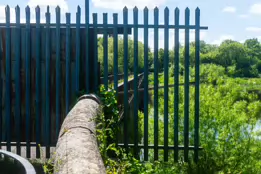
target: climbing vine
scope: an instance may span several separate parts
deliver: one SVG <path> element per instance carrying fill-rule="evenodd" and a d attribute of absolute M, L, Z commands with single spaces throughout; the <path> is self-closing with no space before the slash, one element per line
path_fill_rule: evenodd
<path fill-rule="evenodd" d="M 117 139 L 117 135 L 119 132 L 119 112 L 117 100 L 116 96 L 116 92 L 112 89 L 106 90 L 102 84 L 99 91 L 99 96 L 102 102 L 102 113 L 98 116 L 96 121 L 97 123 L 97 136 L 99 144 L 99 148 L 106 168 L 107 173 L 127 173 L 125 172 L 132 173 L 140 173 L 142 165 L 134 158 L 129 154 L 125 153 L 124 149 L 117 147 L 116 143 Z"/>

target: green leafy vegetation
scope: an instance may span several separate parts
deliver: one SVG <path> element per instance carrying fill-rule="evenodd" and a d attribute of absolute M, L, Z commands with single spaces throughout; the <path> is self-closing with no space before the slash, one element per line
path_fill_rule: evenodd
<path fill-rule="evenodd" d="M 257 39 L 249 39 L 242 43 L 230 40 L 223 41 L 220 46 L 208 44 L 201 40 L 200 95 L 200 146 L 202 149 L 199 154 L 199 161 L 196 165 L 193 161 L 193 152 L 189 152 L 189 162 L 185 163 L 183 157 L 183 151 L 180 151 L 178 163 L 174 163 L 174 152 L 169 150 L 169 162 L 163 162 L 163 151 L 159 150 L 159 160 L 154 162 L 154 151 L 149 149 L 149 161 L 145 162 L 139 159 L 135 159 L 131 153 L 126 153 L 124 149 L 116 146 L 117 139 L 116 138 L 119 131 L 119 110 L 114 90 L 106 91 L 102 85 L 99 94 L 102 101 L 102 108 L 103 112 L 97 117 L 97 133 L 100 151 L 105 165 L 107 173 L 114 174 L 118 173 L 149 174 L 236 174 L 254 174 L 261 173 L 261 123 L 260 119 L 261 115 L 261 79 L 259 79 L 261 72 L 261 46 Z M 168 141 L 169 145 L 173 145 L 174 139 L 174 87 L 169 88 L 169 124 L 169 134 Z M 180 85 L 179 92 L 179 144 L 183 146 L 184 118 L 184 87 Z M 163 146 L 164 140 L 164 124 L 163 120 L 164 112 L 164 89 L 159 89 L 159 144 Z M 194 92 L 195 88 L 192 84 L 190 87 L 190 118 L 189 122 L 190 140 L 190 145 L 194 146 Z M 149 103 L 149 144 L 154 144 L 154 112 L 153 103 Z M 195 58 L 195 42 L 190 43 L 190 56 L 191 60 L 190 73 L 190 81 L 194 83 L 195 77 L 195 70 L 194 66 Z M 159 85 L 163 87 L 164 83 L 163 65 L 164 61 L 164 49 L 159 49 Z M 111 37 L 108 42 L 109 68 L 109 74 L 113 74 L 113 40 Z M 180 46 L 180 64 L 179 75 L 180 83 L 184 83 L 184 47 Z M 169 84 L 174 84 L 174 52 L 170 49 L 169 78 Z M 128 71 L 133 73 L 133 42 L 130 38 L 129 43 L 129 56 L 128 63 L 129 67 Z M 119 74 L 123 72 L 123 41 L 120 37 L 119 42 Z M 139 112 L 139 126 L 140 144 L 144 133 L 144 116 L 142 112 Z M 143 72 L 143 44 L 139 41 L 139 73 Z M 99 60 L 102 66 L 100 70 L 103 70 L 103 60 L 102 39 L 99 39 Z M 149 65 L 153 71 L 153 54 L 150 50 L 149 57 Z M 149 85 L 153 87 L 154 79 L 153 73 L 149 77 Z M 52 165 L 44 163 L 47 170 L 52 172 Z M 149 92 L 152 100 L 154 96 L 153 90 Z M 143 155 L 141 150 L 140 157 Z"/>
<path fill-rule="evenodd" d="M 122 37 L 119 37 L 118 42 L 118 73 L 121 74 L 125 71 L 123 71 L 124 65 L 124 49 L 123 45 L 124 41 Z M 134 70 L 134 58 L 133 60 L 134 52 L 134 41 L 131 39 L 129 39 L 128 42 L 128 68 L 129 72 L 133 72 Z M 113 48 L 113 38 L 109 38 L 108 41 L 108 71 L 109 75 L 112 74 L 113 74 L 113 57 L 114 53 Z M 139 51 L 138 58 L 138 71 L 141 72 L 142 72 L 144 64 L 144 46 L 142 42 L 138 42 L 138 47 Z M 103 38 L 99 38 L 98 43 L 98 59 L 101 64 L 101 75 L 103 75 L 104 66 L 103 62 L 104 58 L 103 53 Z M 151 65 L 153 61 L 153 59 L 152 54 L 150 50 L 149 51 L 149 61 Z"/>
<path fill-rule="evenodd" d="M 202 79 L 204 79 L 204 83 L 201 83 L 200 94 L 200 145 L 203 149 L 200 153 L 200 159 L 197 165 L 193 164 L 193 153 L 190 154 L 190 172 L 187 173 L 214 173 L 218 172 L 225 173 L 261 173 L 261 141 L 258 135 L 260 127 L 261 105 L 259 92 L 257 88 L 258 85 L 260 90 L 261 79 L 252 79 L 232 78 L 227 76 L 223 67 L 211 64 L 209 65 L 202 65 L 200 74 Z M 173 127 L 174 123 L 174 91 L 170 88 L 169 95 L 169 144 L 173 144 L 174 138 L 174 131 Z M 184 89 L 181 85 L 180 89 L 179 120 L 179 144 L 183 145 L 184 116 Z M 163 119 L 164 109 L 164 101 L 163 90 L 160 90 L 159 95 L 159 144 L 163 144 L 163 139 L 164 135 L 163 131 L 164 125 Z M 190 145 L 193 145 L 194 141 L 194 88 L 192 85 L 190 88 L 191 93 L 190 100 Z M 149 144 L 154 144 L 154 130 L 153 107 L 151 104 L 149 112 Z M 140 112 L 140 127 L 143 128 L 143 114 Z M 150 160 L 153 161 L 153 151 L 150 151 Z M 160 160 L 163 160 L 163 151 L 160 151 Z M 180 153 L 179 159 L 183 162 L 183 153 Z M 163 86 L 164 75 L 159 80 Z M 169 153 L 170 158 L 174 157 L 173 152 Z M 170 83 L 173 83 L 174 78 L 169 78 Z M 193 77 L 193 70 L 190 75 Z M 151 82 L 153 81 L 153 77 L 151 77 Z"/>
<path fill-rule="evenodd" d="M 119 131 L 119 114 L 116 97 L 115 95 L 115 91 L 111 90 L 107 91 L 102 85 L 100 91 L 100 97 L 103 104 L 103 112 L 98 116 L 96 120 L 97 124 L 97 135 L 99 144 L 99 148 L 108 174 L 129 173 L 138 174 L 136 173 L 147 174 L 152 174 L 156 173 L 159 174 L 172 173 L 176 173 L 183 170 L 187 168 L 185 164 L 174 164 L 170 162 L 166 163 L 161 163 L 156 161 L 154 162 L 142 162 L 134 158 L 131 153 L 126 153 L 124 149 L 116 146 L 116 136 Z"/>
<path fill-rule="evenodd" d="M 219 65 L 225 68 L 226 74 L 232 77 L 259 77 L 259 74 L 261 74 L 261 45 L 257 38 L 247 40 L 243 43 L 231 40 L 224 40 L 219 46 L 217 45 L 208 44 L 204 41 L 200 41 L 200 47 L 201 64 L 214 64 Z M 129 37 L 128 44 L 128 71 L 133 73 L 134 69 L 134 58 L 133 60 L 134 52 L 134 41 Z M 123 74 L 124 50 L 123 43 L 123 39 L 119 36 L 118 45 L 119 43 L 118 52 L 118 70 L 119 74 Z M 109 74 L 113 74 L 113 54 L 114 56 L 113 47 L 113 38 L 109 38 L 108 43 L 108 70 Z M 142 42 L 138 42 L 138 71 L 140 74 L 143 70 L 144 62 L 144 46 Z M 104 67 L 103 62 L 103 39 L 99 37 L 98 44 L 98 58 L 101 65 L 101 74 L 103 74 Z M 163 72 L 164 56 L 164 49 L 160 48 L 158 52 L 158 66 L 159 72 Z M 190 42 L 190 56 L 191 66 L 194 66 L 195 60 L 195 42 Z M 184 63 L 185 50 L 183 45 L 180 45 L 180 59 L 181 71 Z M 149 61 L 149 67 L 153 69 L 153 52 L 149 49 L 148 59 Z M 171 67 L 174 63 L 174 49 L 170 49 L 169 51 L 170 63 Z"/>
<path fill-rule="evenodd" d="M 154 153 L 152 149 L 149 152 L 149 162 L 140 162 L 136 160 L 130 155 L 123 152 L 126 156 L 112 165 L 110 162 L 111 171 L 118 173 L 197 173 L 199 174 L 204 173 L 208 174 L 215 173 L 245 173 L 249 174 L 261 173 L 261 141 L 260 137 L 261 133 L 260 129 L 261 103 L 261 79 L 259 79 L 261 72 L 261 45 L 257 39 L 250 39 L 242 43 L 230 40 L 223 41 L 220 46 L 208 44 L 201 40 L 201 51 L 200 49 L 201 61 L 200 76 L 201 80 L 200 93 L 200 145 L 202 148 L 198 165 L 193 162 L 193 151 L 189 155 L 189 163 L 183 163 L 183 151 L 180 151 L 178 164 L 173 162 L 174 155 L 173 151 L 169 151 L 169 157 L 170 161 L 167 163 L 163 162 L 163 151 L 159 150 L 159 161 L 154 161 L 153 157 Z M 169 145 L 173 145 L 174 137 L 174 131 L 173 127 L 174 123 L 174 88 L 169 88 Z M 179 144 L 183 146 L 184 116 L 184 87 L 180 85 L 179 104 Z M 163 118 L 164 112 L 164 89 L 159 89 L 159 144 L 164 144 L 163 138 L 164 134 L 163 130 L 164 126 Z M 194 87 L 192 84 L 190 87 L 190 145 L 194 145 Z M 153 103 L 149 104 L 149 144 L 154 144 L 154 112 Z M 191 60 L 190 73 L 190 81 L 194 83 L 195 75 L 195 71 L 194 67 L 195 59 L 195 44 L 193 41 L 190 45 L 190 56 Z M 164 83 L 163 65 L 164 61 L 164 49 L 159 49 L 159 85 L 163 87 Z M 169 66 L 169 84 L 174 84 L 174 54 L 173 50 L 169 50 L 170 61 Z M 184 83 L 184 47 L 180 46 L 180 83 Z M 144 117 L 142 112 L 139 112 L 139 127 L 140 143 L 142 143 Z M 149 86 L 153 86 L 154 80 L 153 75 L 149 75 Z M 153 68 L 152 60 L 149 56 L 150 62 L 149 66 Z M 152 99 L 154 96 L 153 91 L 149 91 Z M 121 165 L 134 167 L 128 167 L 123 170 Z M 143 57 L 139 55 L 139 57 L 143 62 Z M 134 59 L 130 55 L 130 59 Z M 132 72 L 131 68 L 128 72 Z"/>

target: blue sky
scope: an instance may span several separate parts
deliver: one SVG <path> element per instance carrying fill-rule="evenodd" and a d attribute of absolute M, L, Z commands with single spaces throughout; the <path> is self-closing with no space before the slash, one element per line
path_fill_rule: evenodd
<path fill-rule="evenodd" d="M 142 9 L 147 5 L 151 13 L 149 13 L 150 23 L 153 21 L 153 8 L 158 5 L 160 12 L 160 23 L 163 23 L 164 19 L 163 13 L 166 6 L 170 9 L 170 23 L 174 24 L 174 8 L 179 7 L 181 11 L 180 23 L 184 24 L 184 11 L 187 6 L 191 9 L 191 24 L 194 24 L 194 11 L 197 6 L 201 9 L 201 26 L 209 26 L 209 30 L 201 32 L 201 38 L 209 43 L 219 44 L 223 39 L 233 39 L 242 42 L 246 39 L 255 37 L 261 39 L 261 0 L 193 0 L 90 0 L 90 7 L 91 13 L 98 13 L 99 22 L 102 22 L 102 13 L 108 13 L 109 23 L 112 23 L 112 13 L 119 13 L 119 23 L 122 23 L 122 9 L 125 5 L 130 8 L 129 18 L 129 22 L 132 23 L 132 8 L 136 5 L 140 9 L 139 16 L 139 23 L 143 23 Z M 84 0 L 8 0 L 8 5 L 6 0 L 0 0 L 0 21 L 4 23 L 5 17 L 4 6 L 9 5 L 11 8 L 11 21 L 15 22 L 15 16 L 14 7 L 18 4 L 21 8 L 21 20 L 24 21 L 25 16 L 24 9 L 26 5 L 30 5 L 32 14 L 31 15 L 32 22 L 35 22 L 34 13 L 34 9 L 37 4 L 40 5 L 42 14 L 42 23 L 45 19 L 43 14 L 46 10 L 46 5 L 50 5 L 53 23 L 55 19 L 54 9 L 58 4 L 62 10 L 62 21 L 65 22 L 65 12 L 71 12 L 72 22 L 75 22 L 75 15 L 78 4 L 82 7 L 82 14 L 84 14 Z M 160 32 L 160 46 L 163 47 L 163 32 Z M 150 31 L 150 40 L 149 42 L 152 47 L 153 44 L 153 39 L 151 39 L 153 35 L 153 31 Z M 139 31 L 139 39 L 142 40 L 143 31 Z M 174 39 L 172 30 L 170 33 L 170 40 Z M 181 30 L 181 43 L 184 38 L 184 34 Z M 82 15 L 82 22 L 84 22 L 84 15 Z M 174 43 L 170 42 L 170 47 L 172 47 Z M 193 31 L 190 36 L 194 38 Z M 92 22 L 92 15 L 90 15 L 90 19 Z"/>

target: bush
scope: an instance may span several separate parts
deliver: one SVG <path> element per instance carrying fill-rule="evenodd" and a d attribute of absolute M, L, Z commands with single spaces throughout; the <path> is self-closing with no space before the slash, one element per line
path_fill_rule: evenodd
<path fill-rule="evenodd" d="M 200 96 L 200 146 L 204 148 L 200 153 L 200 159 L 198 164 L 193 164 L 193 154 L 190 155 L 190 163 L 186 164 L 182 164 L 183 154 L 180 155 L 180 165 L 175 164 L 175 168 L 181 167 L 181 171 L 185 173 L 204 173 L 208 174 L 220 172 L 221 173 L 245 173 L 250 174 L 261 173 L 261 139 L 256 136 L 259 135 L 257 130 L 261 113 L 261 103 L 258 97 L 255 93 L 251 93 L 248 89 L 255 83 L 260 84 L 260 80 L 253 81 L 241 79 L 234 79 L 226 77 L 224 68 L 216 65 L 207 65 L 201 67 L 201 77 L 208 83 L 201 83 Z M 170 90 L 169 97 L 169 144 L 173 144 L 174 135 L 173 130 L 174 120 L 173 116 L 174 110 L 174 97 L 173 90 Z M 163 119 L 164 111 L 164 102 L 163 93 L 159 93 L 159 144 L 163 144 L 163 139 L 164 135 L 163 131 L 164 125 Z M 194 87 L 191 87 L 190 108 L 190 145 L 193 145 L 194 139 Z M 179 130 L 181 133 L 183 129 L 184 101 L 184 89 L 180 86 L 180 93 Z M 149 112 L 149 125 L 149 144 L 153 144 L 154 140 L 153 115 L 153 109 L 151 105 Z M 139 113 L 140 121 L 141 132 L 143 132 L 143 114 Z M 183 144 L 183 135 L 180 134 L 179 144 Z M 150 154 L 150 160 L 153 161 L 153 150 Z M 160 150 L 160 160 L 163 160 L 163 154 Z M 208 84 L 214 81 L 218 82 L 215 84 Z M 173 156 L 173 152 L 169 152 L 169 156 Z M 163 81 L 161 78 L 159 81 Z"/>

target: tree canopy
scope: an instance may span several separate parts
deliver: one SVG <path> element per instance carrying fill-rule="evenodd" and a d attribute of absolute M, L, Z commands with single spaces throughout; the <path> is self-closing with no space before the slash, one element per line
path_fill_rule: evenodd
<path fill-rule="evenodd" d="M 259 41 L 255 38 L 247 40 L 243 43 L 231 40 L 224 40 L 219 46 L 217 45 L 209 44 L 204 41 L 200 41 L 200 48 L 201 64 L 215 64 L 224 67 L 227 74 L 232 77 L 259 77 L 259 74 L 261 74 L 261 45 Z M 119 74 L 123 73 L 124 51 L 124 42 L 123 38 L 119 37 L 118 42 L 118 70 Z M 134 68 L 134 41 L 129 37 L 128 44 L 128 71 L 133 74 Z M 108 38 L 108 70 L 109 74 L 113 74 L 114 60 L 113 62 L 114 51 L 113 42 L 113 38 Z M 144 64 L 144 44 L 139 41 L 138 44 L 138 72 L 142 72 Z M 103 74 L 103 39 L 99 37 L 98 44 L 98 58 L 101 65 L 101 71 Z M 158 51 L 158 66 L 159 72 L 163 72 L 164 64 L 164 49 L 160 48 Z M 190 61 L 192 67 L 195 63 L 195 42 L 191 42 L 189 46 L 190 46 Z M 179 53 L 180 57 L 180 62 L 182 66 L 184 63 L 185 49 L 181 44 Z M 149 67 L 152 68 L 154 67 L 153 62 L 153 52 L 149 48 L 148 53 Z M 169 63 L 170 65 L 174 64 L 174 49 L 169 49 Z"/>

